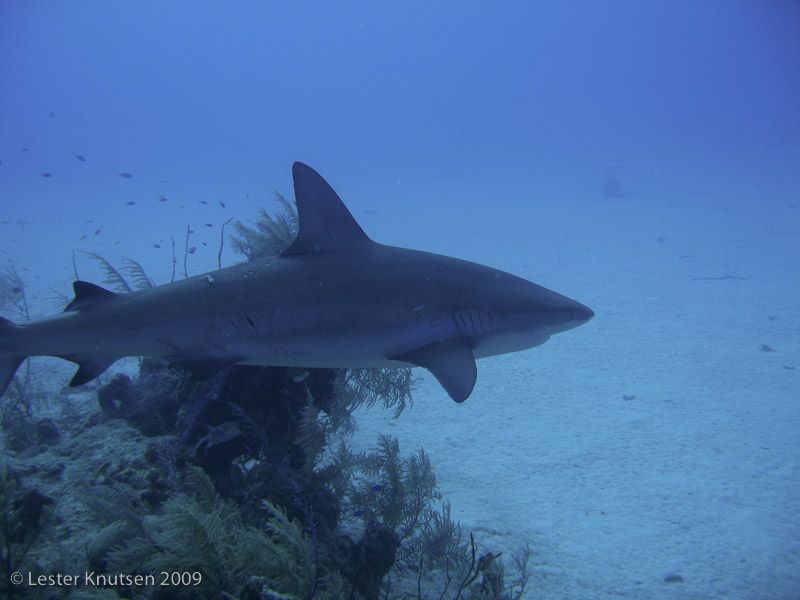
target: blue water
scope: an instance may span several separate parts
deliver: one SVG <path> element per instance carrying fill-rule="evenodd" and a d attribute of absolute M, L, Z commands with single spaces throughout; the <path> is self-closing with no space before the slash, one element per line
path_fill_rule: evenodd
<path fill-rule="evenodd" d="M 253 219 L 276 189 L 291 198 L 291 163 L 298 159 L 317 169 L 335 188 L 369 235 L 378 241 L 444 253 L 492 265 L 541 283 L 594 308 L 596 320 L 534 351 L 480 362 L 478 385 L 463 415 L 435 385 L 425 386 L 407 424 L 433 410 L 439 428 L 424 436 L 424 423 L 400 426 L 432 452 L 455 512 L 465 525 L 478 524 L 501 544 L 538 546 L 548 575 L 531 598 L 800 598 L 800 151 L 800 3 L 787 1 L 607 2 L 59 2 L 3 0 L 0 17 L 0 267 L 15 267 L 29 286 L 35 314 L 52 313 L 51 289 L 69 295 L 75 249 L 138 259 L 158 283 L 170 281 L 172 238 L 181 250 L 187 225 L 192 227 L 190 274 L 216 268 L 222 222 Z M 574 525 L 584 510 L 578 499 L 602 497 L 614 519 L 596 528 Z M 76 263 L 81 278 L 100 281 L 96 265 L 78 253 Z M 532 462 L 555 470 L 554 478 L 531 479 Z M 621 185 L 620 194 L 603 192 L 609 173 Z M 225 244 L 223 264 L 241 260 Z M 663 583 L 673 571 L 684 576 L 684 583 Z M 659 491 L 678 488 L 680 499 Z"/>

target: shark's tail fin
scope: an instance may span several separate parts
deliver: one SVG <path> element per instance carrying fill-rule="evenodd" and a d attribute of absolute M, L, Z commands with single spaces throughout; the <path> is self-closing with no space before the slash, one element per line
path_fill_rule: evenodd
<path fill-rule="evenodd" d="M 14 375 L 18 367 L 25 358 L 6 354 L 3 352 L 5 344 L 4 339 L 18 327 L 11 322 L 1 317 L 0 318 L 0 398 L 4 394 Z"/>

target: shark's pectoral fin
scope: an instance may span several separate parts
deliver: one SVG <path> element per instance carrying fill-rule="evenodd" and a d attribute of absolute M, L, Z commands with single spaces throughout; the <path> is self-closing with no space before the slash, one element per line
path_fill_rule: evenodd
<path fill-rule="evenodd" d="M 194 377 L 201 380 L 205 380 L 209 379 L 219 372 L 228 367 L 239 362 L 244 359 L 237 357 L 221 357 L 205 355 L 177 355 L 164 357 L 168 362 L 179 366 L 188 369 Z"/>
<path fill-rule="evenodd" d="M 473 390 L 477 377 L 477 369 L 471 346 L 464 340 L 456 339 L 436 342 L 402 355 L 390 357 L 391 360 L 405 361 L 424 368 L 431 372 L 454 401 L 460 403 L 467 399 Z"/>
<path fill-rule="evenodd" d="M 58 357 L 78 364 L 78 370 L 69 383 L 69 387 L 76 387 L 89 382 L 96 378 L 100 375 L 117 360 L 115 359 L 104 359 L 100 360 L 87 358 L 75 355 L 64 355 Z"/>

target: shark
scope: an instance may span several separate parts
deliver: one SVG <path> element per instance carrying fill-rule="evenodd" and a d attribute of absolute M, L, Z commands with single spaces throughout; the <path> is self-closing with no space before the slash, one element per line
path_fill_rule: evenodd
<path fill-rule="evenodd" d="M 78 364 L 69 385 L 77 387 L 95 379 L 121 357 L 155 356 L 188 368 L 196 377 L 207 378 L 234 364 L 312 368 L 354 368 L 421 367 L 428 370 L 455 402 L 463 402 L 471 395 L 477 380 L 476 359 L 537 347 L 555 334 L 581 326 L 595 315 L 587 306 L 527 280 L 490 267 L 452 257 L 377 243 L 370 239 L 326 180 L 309 166 L 296 161 L 292 171 L 299 230 L 293 242 L 278 256 L 253 260 L 178 281 L 132 292 L 116 293 L 83 280 L 73 282 L 74 298 L 60 314 L 20 324 L 0 319 L 0 395 L 4 393 L 21 362 L 31 356 L 55 356 Z"/>

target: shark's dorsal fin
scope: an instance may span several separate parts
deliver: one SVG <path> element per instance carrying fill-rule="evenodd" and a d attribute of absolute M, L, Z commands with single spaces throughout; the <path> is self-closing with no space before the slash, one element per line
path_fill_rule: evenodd
<path fill-rule="evenodd" d="M 76 297 L 65 308 L 64 312 L 82 310 L 88 309 L 96 306 L 104 301 L 113 298 L 116 294 L 99 286 L 88 282 L 78 280 L 73 283 L 73 289 Z"/>
<path fill-rule="evenodd" d="M 423 367 L 430 371 L 454 401 L 461 404 L 471 393 L 475 385 L 477 377 L 477 369 L 472 349 L 466 340 L 458 339 L 452 339 L 432 343 L 411 352 L 398 356 L 388 357 L 393 360 L 399 360 Z"/>
<path fill-rule="evenodd" d="M 354 250 L 374 244 L 361 228 L 331 186 L 312 168 L 300 162 L 294 162 L 293 167 L 293 176 L 296 202 L 299 220 L 299 231 L 295 240 L 280 256 L 286 256 L 313 253 Z"/>

